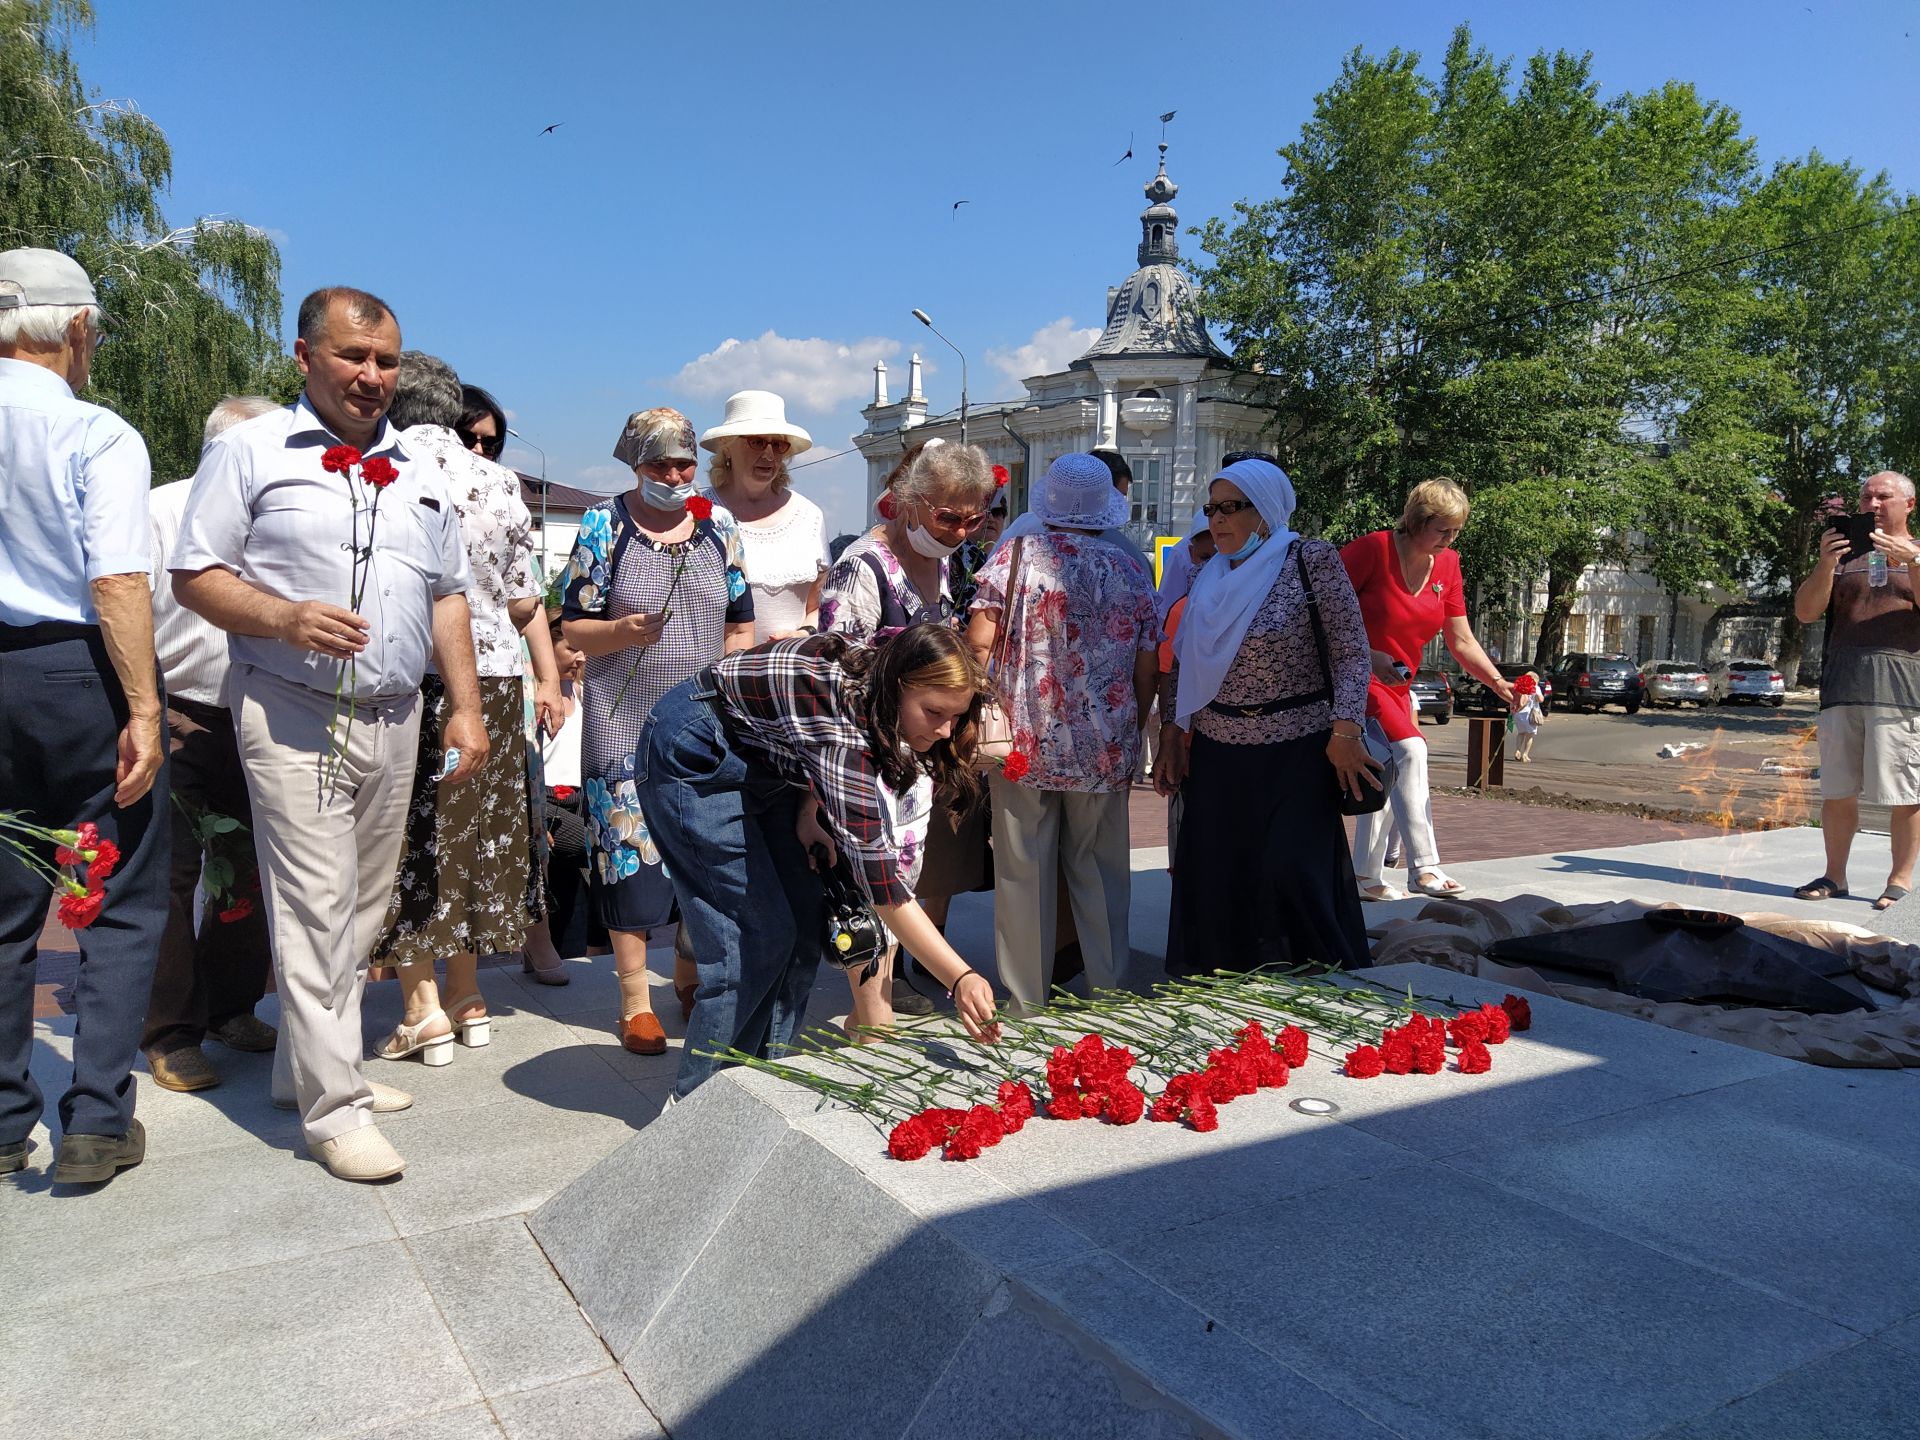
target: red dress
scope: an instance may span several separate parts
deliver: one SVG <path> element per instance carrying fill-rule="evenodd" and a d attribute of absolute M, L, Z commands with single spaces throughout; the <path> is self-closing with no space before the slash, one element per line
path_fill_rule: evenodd
<path fill-rule="evenodd" d="M 1466 614 L 1458 553 L 1450 548 L 1437 553 L 1427 584 L 1416 592 L 1407 589 L 1391 531 L 1383 530 L 1358 538 L 1342 548 L 1341 557 L 1358 596 L 1370 646 L 1403 662 L 1411 673 L 1419 670 L 1421 650 L 1441 631 L 1447 619 Z M 1420 736 L 1406 686 L 1386 686 L 1376 677 L 1370 681 L 1367 714 L 1378 719 L 1389 740 L 1396 742 Z"/>

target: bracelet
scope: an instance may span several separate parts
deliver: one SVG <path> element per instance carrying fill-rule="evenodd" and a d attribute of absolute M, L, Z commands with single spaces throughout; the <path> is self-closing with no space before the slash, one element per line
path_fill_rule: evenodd
<path fill-rule="evenodd" d="M 977 976 L 978 972 L 971 967 L 967 967 L 956 977 L 947 990 L 946 995 L 949 1000 L 953 999 L 960 983 L 969 975 Z"/>
<path fill-rule="evenodd" d="M 1361 739 L 1363 732 L 1360 728 L 1356 727 L 1353 731 L 1344 731 L 1334 728 L 1332 732 L 1337 738 Z"/>

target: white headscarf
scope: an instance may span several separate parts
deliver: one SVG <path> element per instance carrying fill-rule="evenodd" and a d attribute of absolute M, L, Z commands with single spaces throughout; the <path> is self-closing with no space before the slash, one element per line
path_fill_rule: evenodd
<path fill-rule="evenodd" d="M 1232 568 L 1225 552 L 1218 553 L 1201 568 L 1190 591 L 1186 610 L 1174 642 L 1179 667 L 1177 725 L 1189 729 L 1192 715 L 1214 699 L 1243 642 L 1252 619 L 1279 580 L 1297 534 L 1289 524 L 1297 500 L 1287 474 L 1270 461 L 1246 458 L 1220 471 L 1215 478 L 1229 480 L 1251 500 L 1270 531 L 1269 538 L 1242 564 Z"/>
<path fill-rule="evenodd" d="M 1202 509 L 1197 504 L 1182 543 L 1168 549 L 1164 554 L 1161 578 L 1157 589 L 1156 606 L 1163 626 L 1173 605 L 1188 594 L 1194 570 L 1191 554 L 1191 542 L 1209 526 Z"/>

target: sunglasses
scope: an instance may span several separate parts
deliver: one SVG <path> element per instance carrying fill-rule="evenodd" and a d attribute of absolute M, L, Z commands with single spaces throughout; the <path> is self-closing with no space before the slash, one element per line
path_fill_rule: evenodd
<path fill-rule="evenodd" d="M 983 526 L 989 516 L 985 511 L 966 514 L 943 508 L 933 508 L 931 512 L 932 519 L 943 528 L 969 534 Z"/>
<path fill-rule="evenodd" d="M 784 437 L 741 436 L 746 446 L 756 450 L 770 448 L 778 455 L 785 455 L 791 451 L 791 441 Z"/>
<path fill-rule="evenodd" d="M 464 429 L 458 429 L 456 433 L 464 447 L 470 450 L 476 450 L 488 459 L 497 459 L 504 451 L 504 436 L 480 436 Z"/>
<path fill-rule="evenodd" d="M 1255 508 L 1255 503 L 1249 500 L 1242 499 L 1206 503 L 1201 508 L 1203 515 L 1210 519 L 1217 515 L 1230 517 L 1243 511 Z"/>

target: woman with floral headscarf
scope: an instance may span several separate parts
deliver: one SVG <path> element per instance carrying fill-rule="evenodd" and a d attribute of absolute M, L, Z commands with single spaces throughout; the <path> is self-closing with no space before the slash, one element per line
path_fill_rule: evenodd
<path fill-rule="evenodd" d="M 667 1043 L 649 996 L 645 955 L 647 931 L 670 921 L 674 892 L 638 804 L 633 753 L 656 700 L 727 653 L 749 647 L 753 638 L 753 603 L 745 575 L 738 526 L 728 511 L 694 495 L 698 456 L 692 423 L 676 409 L 658 408 L 631 414 L 612 454 L 635 472 L 636 488 L 585 512 L 565 580 L 562 626 L 567 641 L 587 657 L 582 714 L 582 776 L 591 859 L 590 884 L 599 917 L 612 937 L 621 996 L 621 1041 L 636 1054 L 663 1054 Z M 690 996 L 697 981 L 691 958 L 676 954 L 675 988 Z"/>

